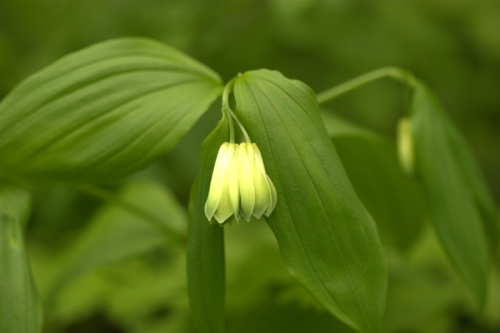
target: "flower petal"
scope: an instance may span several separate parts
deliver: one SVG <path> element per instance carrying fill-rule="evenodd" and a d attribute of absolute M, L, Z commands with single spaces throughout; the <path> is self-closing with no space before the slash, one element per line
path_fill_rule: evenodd
<path fill-rule="evenodd" d="M 232 160 L 230 172 L 229 191 L 229 195 L 232 208 L 235 216 L 238 221 L 240 217 L 240 201 L 239 178 L 239 149 L 240 149 L 238 144 L 234 144 L 234 156 Z"/>
<path fill-rule="evenodd" d="M 270 178 L 267 174 L 265 168 L 262 156 L 260 151 L 257 146 L 254 142 L 254 152 L 257 164 L 260 169 L 265 176 L 269 186 L 271 193 L 271 201 L 265 213 L 263 214 L 268 217 L 269 217 L 276 205 L 277 201 L 277 192 L 273 183 Z"/>
<path fill-rule="evenodd" d="M 271 197 L 272 201 L 271 203 L 264 214 L 265 216 L 269 217 L 275 208 L 275 207 L 277 203 L 277 192 L 275 187 L 273 183 L 268 175 L 266 175 L 267 180 L 271 191 Z"/>
<path fill-rule="evenodd" d="M 247 149 L 250 168 L 252 175 L 253 182 L 255 190 L 255 205 L 254 209 L 253 214 L 258 220 L 266 210 L 271 203 L 271 191 L 268 183 L 266 177 L 265 171 L 261 170 L 264 169 L 261 155 L 254 152 L 259 149 L 257 147 L 254 143 L 253 145 L 247 145 Z M 262 164 L 262 167 L 259 167 L 258 164 Z M 260 158 L 260 161 L 256 161 Z"/>
<path fill-rule="evenodd" d="M 223 224 L 233 213 L 233 209 L 231 203 L 229 191 L 230 176 L 231 164 L 233 159 L 234 153 L 234 144 L 230 144 L 227 149 L 226 157 L 224 161 L 224 168 L 222 180 L 222 192 L 220 201 L 216 211 L 213 216 L 219 224 Z"/>
<path fill-rule="evenodd" d="M 227 151 L 229 144 L 226 142 L 221 145 L 218 153 L 212 175 L 208 197 L 205 206 L 205 214 L 208 220 L 210 221 L 216 210 L 219 205 L 222 196 L 224 171 L 225 161 L 227 155 Z"/>
<path fill-rule="evenodd" d="M 240 198 L 241 202 L 240 211 L 241 215 L 249 222 L 255 206 L 255 193 L 254 184 L 252 179 L 252 175 L 249 162 L 249 158 L 247 150 L 247 143 L 241 143 L 239 150 L 239 182 Z"/>

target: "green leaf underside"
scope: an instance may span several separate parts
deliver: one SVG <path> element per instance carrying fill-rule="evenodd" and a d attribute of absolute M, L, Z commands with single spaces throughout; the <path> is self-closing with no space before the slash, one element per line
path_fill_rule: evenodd
<path fill-rule="evenodd" d="M 371 131 L 349 121 L 330 111 L 322 111 L 322 117 L 327 131 L 331 137 L 351 182 L 360 198 L 375 220 L 383 242 L 402 250 L 408 249 L 418 237 L 422 229 L 424 219 L 427 214 L 424 195 L 420 184 L 406 175 L 400 167 L 396 153 L 396 146 L 394 140 Z"/>
<path fill-rule="evenodd" d="M 217 74 L 173 48 L 151 40 L 138 38 L 127 38 L 103 42 L 66 56 L 45 69 L 25 80 L 0 103 L 0 156 L 1 172 L 6 176 L 26 179 L 81 182 L 101 182 L 117 179 L 130 174 L 146 166 L 156 158 L 172 149 L 221 92 L 220 80 Z"/>
<path fill-rule="evenodd" d="M 459 165 L 460 161 L 456 157 L 451 146 L 448 130 L 441 110 L 439 105 L 427 88 L 422 83 L 418 83 L 413 97 L 411 122 L 414 136 L 416 154 L 417 172 L 422 181 L 429 209 L 430 216 L 440 241 L 450 259 L 465 282 L 475 294 L 480 304 L 484 304 L 487 286 L 488 266 L 489 262 L 485 235 L 479 211 L 470 188 Z"/>
<path fill-rule="evenodd" d="M 157 247 L 165 245 L 169 239 L 154 226 L 140 217 L 133 214 L 122 208 L 110 203 L 103 206 L 91 219 L 87 227 L 66 252 L 63 260 L 67 263 L 54 284 L 49 296 L 51 298 L 68 283 L 81 276 L 93 270 L 106 264 L 119 262 L 145 253 Z M 187 214 L 181 204 L 177 202 L 175 196 L 157 183 L 150 181 L 135 181 L 126 185 L 119 196 L 124 202 L 131 202 L 155 216 L 161 217 L 172 229 L 183 230 L 187 224 Z"/>
<path fill-rule="evenodd" d="M 0 312 L 0 333 L 22 333 L 31 332 L 36 333 L 42 331 L 42 305 L 31 272 L 24 244 L 23 225 L 27 222 L 29 215 L 30 198 L 28 193 L 18 188 L 3 185 L 0 189 Z"/>
<path fill-rule="evenodd" d="M 237 113 L 253 140 L 258 144 L 263 156 L 266 169 L 276 188 L 278 197 L 276 209 L 267 220 L 278 241 L 283 258 L 289 270 L 312 295 L 333 314 L 347 324 L 364 332 L 379 331 L 384 306 L 387 283 L 387 266 L 374 222 L 356 195 L 347 177 L 320 117 L 315 95 L 311 89 L 297 81 L 290 81 L 277 72 L 260 70 L 246 73 L 236 81 L 234 92 L 237 105 Z"/>
<path fill-rule="evenodd" d="M 195 326 L 199 332 L 216 333 L 224 332 L 225 271 L 224 242 L 224 236 L 223 229 L 216 223 L 210 224 L 205 215 L 204 208 L 208 196 L 212 174 L 219 149 L 223 142 L 228 141 L 229 135 L 227 118 L 223 118 L 202 145 L 200 173 L 192 188 L 190 202 L 190 223 L 187 250 L 187 261 L 188 289 L 191 313 Z"/>

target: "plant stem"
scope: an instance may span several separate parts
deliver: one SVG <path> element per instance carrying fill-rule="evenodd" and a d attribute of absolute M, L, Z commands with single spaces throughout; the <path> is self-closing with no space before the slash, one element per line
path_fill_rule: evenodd
<path fill-rule="evenodd" d="M 352 79 L 318 94 L 317 95 L 317 100 L 320 105 L 348 92 L 362 86 L 379 79 L 388 77 L 395 79 L 412 87 L 414 87 L 416 79 L 414 77 L 412 73 L 403 69 L 395 67 L 385 67 L 367 73 Z"/>
<path fill-rule="evenodd" d="M 234 143 L 235 139 L 234 128 L 232 117 L 228 112 L 227 109 L 229 108 L 229 104 L 228 97 L 231 90 L 234 84 L 235 79 L 232 79 L 225 87 L 223 92 L 222 101 L 222 109 L 223 115 L 228 117 L 229 124 L 230 130 L 230 143 Z"/>
<path fill-rule="evenodd" d="M 230 139 L 229 141 L 232 145 L 235 141 L 235 135 L 234 126 L 232 118 L 227 112 L 226 108 L 224 106 L 222 110 L 223 112 L 223 118 L 227 117 L 229 125 L 230 135 Z"/>
<path fill-rule="evenodd" d="M 141 207 L 126 201 L 114 194 L 114 193 L 99 187 L 92 185 L 84 185 L 77 188 L 81 191 L 108 202 L 120 207 L 151 223 L 155 227 L 162 231 L 167 236 L 172 239 L 183 244 L 186 244 L 186 236 L 178 231 L 171 228 L 161 219 L 152 214 Z"/>
<path fill-rule="evenodd" d="M 229 93 L 231 92 L 237 77 L 235 77 L 227 84 L 224 90 L 223 95 L 223 105 L 222 110 L 228 114 L 230 119 L 228 120 L 234 119 L 240 128 L 244 136 L 247 143 L 251 143 L 250 137 L 249 136 L 244 127 L 230 107 L 229 104 Z M 233 140 L 233 134 L 231 131 L 231 137 Z M 232 125 L 231 121 L 230 124 Z M 233 141 L 230 142 L 234 142 L 234 139 Z"/>
<path fill-rule="evenodd" d="M 229 106 L 227 106 L 227 110 L 231 117 L 236 121 L 240 128 L 244 136 L 247 143 L 251 144 L 251 140 L 246 130 L 235 114 Z"/>

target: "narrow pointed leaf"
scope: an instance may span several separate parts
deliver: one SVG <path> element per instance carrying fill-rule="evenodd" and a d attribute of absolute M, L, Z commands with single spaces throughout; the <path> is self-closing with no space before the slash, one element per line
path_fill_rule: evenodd
<path fill-rule="evenodd" d="M 474 198 L 474 193 L 470 188 L 461 166 L 462 162 L 455 155 L 450 140 L 449 131 L 439 105 L 432 94 L 423 83 L 418 83 L 415 89 L 411 113 L 411 121 L 415 143 L 417 176 L 421 178 L 428 204 L 430 215 L 440 241 L 449 258 L 465 282 L 475 294 L 480 304 L 484 303 L 486 294 L 489 258 L 487 250 L 487 244 L 481 216 Z"/>
<path fill-rule="evenodd" d="M 236 82 L 234 91 L 237 107 L 237 113 L 251 137 L 260 148 L 268 174 L 276 188 L 278 200 L 275 210 L 266 220 L 277 238 L 282 255 L 289 270 L 302 285 L 324 306 L 334 315 L 349 325 L 363 332 L 375 332 L 379 330 L 384 307 L 387 284 L 387 265 L 374 222 L 354 192 L 320 117 L 315 94 L 309 87 L 297 81 L 288 80 L 279 73 L 265 70 L 244 73 Z"/>
<path fill-rule="evenodd" d="M 72 182 L 106 182 L 121 178 L 145 167 L 160 155 L 172 149 L 221 92 L 220 79 L 216 73 L 180 52 L 156 41 L 140 38 L 123 38 L 99 43 L 64 57 L 22 82 L 0 103 L 0 157 L 1 173 L 5 176 L 24 179 Z"/>
<path fill-rule="evenodd" d="M 188 291 L 192 318 L 198 331 L 202 333 L 217 333 L 224 332 L 225 270 L 224 245 L 224 229 L 217 224 L 210 224 L 203 210 L 208 194 L 213 170 L 218 150 L 223 143 L 228 140 L 229 135 L 227 119 L 224 117 L 217 127 L 204 142 L 202 146 L 200 175 L 193 185 L 190 200 L 190 223 L 187 250 Z"/>
<path fill-rule="evenodd" d="M 36 333 L 42 331 L 42 305 L 32 275 L 24 243 L 24 226 L 29 218 L 30 202 L 29 194 L 23 190 L 12 186 L 3 185 L 0 189 L 0 333 L 24 333 L 29 332 Z"/>

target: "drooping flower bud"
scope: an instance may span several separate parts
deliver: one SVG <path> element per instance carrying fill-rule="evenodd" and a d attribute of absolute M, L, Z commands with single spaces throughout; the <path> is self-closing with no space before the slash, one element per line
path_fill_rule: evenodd
<path fill-rule="evenodd" d="M 206 216 L 209 221 L 215 218 L 222 226 L 233 214 L 238 222 L 240 215 L 248 221 L 254 216 L 258 219 L 263 215 L 270 216 L 276 205 L 277 199 L 277 192 L 272 182 L 266 172 L 262 156 L 256 144 L 244 144 L 224 143 L 219 150 L 213 173 L 205 209 Z"/>
<path fill-rule="evenodd" d="M 399 161 L 403 169 L 408 175 L 413 176 L 415 175 L 415 158 L 414 143 L 413 134 L 410 121 L 406 117 L 399 120 L 397 127 L 397 148 Z"/>

